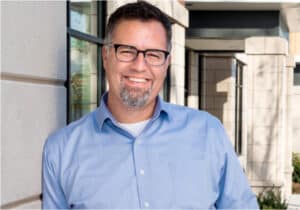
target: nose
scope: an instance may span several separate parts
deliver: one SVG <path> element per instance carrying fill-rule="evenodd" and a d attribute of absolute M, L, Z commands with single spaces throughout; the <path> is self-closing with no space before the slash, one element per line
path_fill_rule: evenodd
<path fill-rule="evenodd" d="M 136 58 L 133 63 L 134 69 L 137 71 L 145 71 L 145 70 L 147 66 L 147 62 L 146 64 L 145 58 L 143 52 L 138 52 L 138 54 Z"/>

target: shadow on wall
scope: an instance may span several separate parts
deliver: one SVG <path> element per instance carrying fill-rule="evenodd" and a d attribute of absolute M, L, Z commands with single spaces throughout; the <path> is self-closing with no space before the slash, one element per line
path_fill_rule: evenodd
<path fill-rule="evenodd" d="M 232 141 L 234 137 L 234 131 L 235 103 L 235 73 L 232 67 L 232 57 L 210 56 L 204 56 L 203 59 L 203 66 L 201 78 L 202 78 L 201 84 L 202 84 L 201 91 L 202 89 L 201 98 L 202 100 L 201 105 L 202 109 L 207 111 L 217 117 L 224 125 Z"/>
<path fill-rule="evenodd" d="M 277 96 L 281 92 L 280 77 L 278 73 L 270 72 L 270 70 L 266 70 L 272 61 L 262 59 L 255 69 L 249 69 L 247 73 L 251 75 L 254 79 L 253 87 L 249 90 L 252 94 L 247 97 L 253 97 L 251 101 L 247 104 L 247 109 L 252 109 L 252 121 L 251 130 L 248 130 L 248 143 L 247 141 L 248 157 L 249 177 L 252 181 L 267 182 L 271 185 L 277 185 L 279 179 L 278 175 L 279 165 L 278 141 L 285 141 L 279 138 L 280 127 L 279 123 L 280 111 L 280 102 Z M 235 86 L 236 74 L 232 58 L 231 57 L 209 56 L 204 56 L 202 62 L 204 63 L 201 75 L 201 101 L 201 108 L 209 112 L 220 119 L 229 135 L 230 139 L 234 141 L 235 123 L 235 105 L 236 101 L 235 92 Z"/>
<path fill-rule="evenodd" d="M 257 61 L 259 63 L 256 68 L 250 70 L 249 74 L 252 74 L 253 78 L 253 84 L 252 93 L 253 97 L 252 110 L 252 130 L 250 131 L 250 141 L 251 145 L 248 149 L 249 158 L 253 164 L 250 164 L 252 175 L 251 179 L 254 181 L 268 182 L 268 186 L 277 186 L 280 179 L 278 170 L 280 170 L 279 166 L 280 162 L 279 145 L 280 145 L 278 141 L 283 141 L 286 139 L 279 138 L 279 133 L 282 125 L 280 125 L 280 102 L 278 99 L 277 95 L 282 92 L 282 86 L 280 82 L 280 75 L 276 72 L 271 72 L 267 69 L 271 61 L 261 59 Z"/>

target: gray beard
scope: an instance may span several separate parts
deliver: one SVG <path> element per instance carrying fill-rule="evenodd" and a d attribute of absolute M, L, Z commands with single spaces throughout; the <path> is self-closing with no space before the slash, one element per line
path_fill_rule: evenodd
<path fill-rule="evenodd" d="M 148 100 L 151 93 L 151 88 L 150 88 L 146 90 L 142 90 L 139 88 L 128 88 L 123 85 L 122 84 L 120 95 L 121 98 L 123 103 L 130 108 L 141 108 L 145 105 Z"/>

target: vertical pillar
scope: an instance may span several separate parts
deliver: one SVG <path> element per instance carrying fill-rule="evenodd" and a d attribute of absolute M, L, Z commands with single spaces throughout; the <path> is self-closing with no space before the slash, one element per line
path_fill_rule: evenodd
<path fill-rule="evenodd" d="M 251 37 L 246 40 L 246 51 L 248 63 L 248 91 L 247 95 L 248 103 L 248 120 L 247 124 L 248 130 L 247 162 L 248 176 L 254 189 L 259 191 L 266 187 L 276 187 L 281 190 L 284 188 L 284 168 L 285 162 L 286 128 L 286 111 L 287 107 L 286 100 L 287 95 L 286 70 L 286 60 L 288 44 L 285 39 L 278 37 Z"/>
<path fill-rule="evenodd" d="M 106 2 L 107 4 L 107 16 L 106 20 L 108 20 L 109 16 L 118 8 L 123 5 L 127 3 L 131 3 L 139 1 L 137 0 L 110 0 Z"/>
<path fill-rule="evenodd" d="M 287 121 L 286 126 L 287 130 L 286 135 L 285 156 L 284 178 L 285 186 L 283 192 L 284 197 L 288 198 L 291 194 L 292 188 L 292 174 L 293 170 L 292 163 L 292 152 L 293 134 L 292 130 L 293 126 L 292 117 L 292 110 L 293 88 L 293 80 L 295 63 L 294 58 L 293 56 L 288 56 L 286 62 L 286 70 L 287 78 L 286 76 L 287 90 L 287 98 L 286 96 L 287 104 Z"/>
<path fill-rule="evenodd" d="M 176 23 L 172 25 L 172 41 L 171 62 L 170 70 L 171 78 L 171 79 L 170 102 L 173 103 L 177 104 L 184 105 L 184 95 L 185 67 L 185 29 L 184 27 Z"/>
<path fill-rule="evenodd" d="M 67 106 L 66 101 L 68 95 L 63 83 L 67 80 L 66 33 L 67 29 L 65 21 L 66 17 L 66 2 L 60 1 L 1 1 L 1 52 L 1 67 L 0 79 L 1 87 L 1 158 L 1 178 L 0 209 L 41 209 L 40 195 L 41 191 L 41 167 L 43 146 L 47 136 L 55 130 L 66 125 Z"/>
<path fill-rule="evenodd" d="M 242 92 L 243 96 L 242 101 L 243 106 L 242 107 L 242 154 L 240 160 L 241 158 L 242 165 L 244 169 L 246 172 L 247 173 L 247 156 L 248 136 L 248 111 L 247 113 L 248 107 L 248 77 L 249 72 L 248 69 L 248 65 L 246 64 L 243 67 L 243 85 Z M 245 57 L 244 57 L 243 61 L 245 61 L 245 63 L 247 63 L 246 59 L 246 55 L 244 54 Z"/>
<path fill-rule="evenodd" d="M 189 57 L 188 55 L 189 60 L 188 73 L 188 96 L 187 100 L 188 106 L 193 108 L 198 109 L 199 107 L 199 87 L 200 83 L 199 78 L 199 54 L 193 51 L 189 51 Z"/>

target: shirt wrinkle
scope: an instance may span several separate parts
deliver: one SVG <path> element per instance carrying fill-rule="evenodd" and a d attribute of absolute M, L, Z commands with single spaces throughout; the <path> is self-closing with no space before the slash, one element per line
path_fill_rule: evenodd
<path fill-rule="evenodd" d="M 158 97 L 157 102 L 153 116 L 141 133 L 136 138 L 116 124 L 105 103 L 107 93 L 102 98 L 100 105 L 96 110 L 55 133 L 48 138 L 44 148 L 43 169 L 43 209 L 56 209 L 69 207 L 83 209 L 183 209 L 188 207 L 194 209 L 234 208 L 245 209 L 258 209 L 255 197 L 242 170 L 235 153 L 223 127 L 216 118 L 205 112 L 164 102 Z M 53 173 L 53 165 L 58 173 Z"/>

